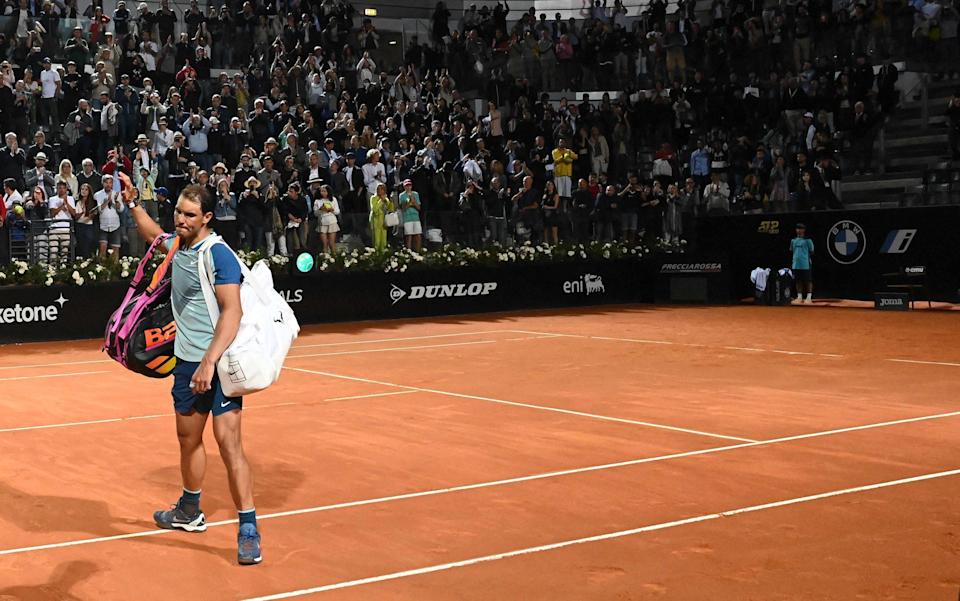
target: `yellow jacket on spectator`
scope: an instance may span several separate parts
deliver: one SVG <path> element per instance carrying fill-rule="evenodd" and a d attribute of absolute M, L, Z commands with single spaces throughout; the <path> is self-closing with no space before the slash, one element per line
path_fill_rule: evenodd
<path fill-rule="evenodd" d="M 573 163 L 577 158 L 577 154 L 569 148 L 555 148 L 552 152 L 552 156 L 554 164 L 554 177 L 568 177 L 572 176 Z"/>
<path fill-rule="evenodd" d="M 374 248 L 378 250 L 384 250 L 387 245 L 387 231 L 384 223 L 386 214 L 394 211 L 394 206 L 392 200 L 388 197 L 382 197 L 378 195 L 373 195 L 370 199 L 370 208 L 369 219 Z"/>

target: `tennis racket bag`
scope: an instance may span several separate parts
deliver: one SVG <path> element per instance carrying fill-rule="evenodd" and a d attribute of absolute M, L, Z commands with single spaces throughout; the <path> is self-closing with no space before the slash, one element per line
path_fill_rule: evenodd
<path fill-rule="evenodd" d="M 791 269 L 779 269 L 781 270 L 771 272 L 767 287 L 768 300 L 768 304 L 780 306 L 791 304 L 793 292 L 795 291 L 795 282 Z"/>
<path fill-rule="evenodd" d="M 147 283 L 145 279 L 145 269 L 161 244 L 165 243 L 172 235 L 163 235 L 156 238 L 140 262 L 123 301 L 108 321 L 103 348 L 110 357 L 131 371 L 152 378 L 163 378 L 170 375 L 176 364 L 174 349 L 176 327 L 171 304 L 171 283 L 169 271 L 172 258 L 178 248 L 179 238 L 174 237 L 173 246 Z"/>

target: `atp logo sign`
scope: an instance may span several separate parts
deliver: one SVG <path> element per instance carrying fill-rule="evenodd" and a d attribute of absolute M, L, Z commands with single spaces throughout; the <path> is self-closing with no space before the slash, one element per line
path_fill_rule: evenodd
<path fill-rule="evenodd" d="M 761 221 L 757 229 L 757 233 L 766 234 L 776 235 L 780 233 L 780 220 L 765 220 Z"/>

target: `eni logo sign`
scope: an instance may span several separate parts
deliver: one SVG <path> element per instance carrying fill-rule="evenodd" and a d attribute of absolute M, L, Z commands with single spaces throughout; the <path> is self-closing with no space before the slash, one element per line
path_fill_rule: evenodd
<path fill-rule="evenodd" d="M 565 294 L 584 294 L 588 296 L 592 294 L 606 292 L 604 284 L 601 276 L 593 274 L 585 274 L 579 278 L 571 281 L 564 281 L 562 289 Z"/>

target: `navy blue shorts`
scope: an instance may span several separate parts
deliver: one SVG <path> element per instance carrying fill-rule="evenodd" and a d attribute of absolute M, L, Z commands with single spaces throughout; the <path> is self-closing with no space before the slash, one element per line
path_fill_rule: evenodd
<path fill-rule="evenodd" d="M 192 411 L 203 413 L 208 413 L 212 410 L 214 417 L 236 409 L 242 409 L 242 397 L 225 397 L 222 390 L 218 376 L 215 369 L 210 390 L 204 394 L 196 395 L 189 386 L 196 369 L 200 366 L 199 362 L 188 362 L 177 359 L 176 365 L 173 371 L 174 381 L 172 395 L 176 412 L 180 414 L 188 414 Z"/>

